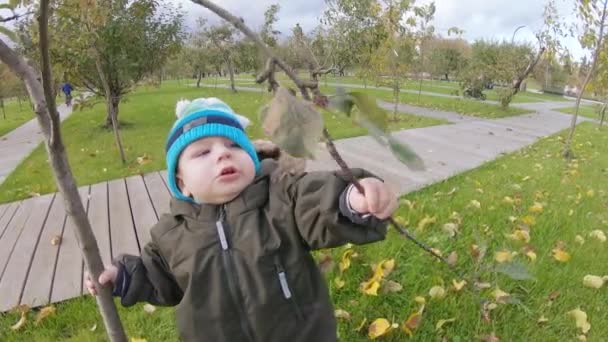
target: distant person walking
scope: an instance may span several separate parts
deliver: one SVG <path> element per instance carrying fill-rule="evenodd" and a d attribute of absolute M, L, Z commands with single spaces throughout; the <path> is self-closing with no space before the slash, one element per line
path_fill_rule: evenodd
<path fill-rule="evenodd" d="M 65 100 L 66 106 L 71 106 L 72 98 L 71 92 L 73 91 L 73 86 L 68 82 L 66 82 L 62 85 L 61 89 L 65 96 L 66 102 Z"/>

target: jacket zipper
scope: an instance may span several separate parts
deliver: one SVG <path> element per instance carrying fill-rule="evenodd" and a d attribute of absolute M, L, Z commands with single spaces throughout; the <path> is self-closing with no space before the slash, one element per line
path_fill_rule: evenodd
<path fill-rule="evenodd" d="M 284 298 L 289 301 L 292 305 L 296 314 L 297 319 L 302 320 L 303 316 L 299 307 L 292 293 L 288 283 L 286 274 L 284 269 L 280 261 L 278 255 L 275 259 L 275 265 L 279 282 L 283 293 Z"/>
<path fill-rule="evenodd" d="M 226 275 L 229 291 L 234 304 L 237 310 L 242 331 L 247 339 L 248 341 L 255 342 L 254 337 L 249 319 L 242 305 L 243 301 L 242 296 L 237 284 L 239 284 L 238 277 L 236 273 L 236 268 L 233 255 L 228 243 L 228 237 L 227 232 L 228 226 L 225 217 L 225 207 L 223 204 L 220 208 L 219 218 L 216 225 L 222 251 L 221 255 L 224 268 L 226 271 Z"/>

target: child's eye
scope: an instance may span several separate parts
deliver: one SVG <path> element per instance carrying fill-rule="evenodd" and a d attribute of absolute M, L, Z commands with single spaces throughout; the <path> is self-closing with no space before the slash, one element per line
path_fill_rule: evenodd
<path fill-rule="evenodd" d="M 237 143 L 231 142 L 233 143 L 230 143 L 229 147 L 234 148 L 240 148 L 240 147 Z"/>
<path fill-rule="evenodd" d="M 196 157 L 208 155 L 210 152 L 210 150 L 206 149 L 198 151 L 195 155 Z"/>

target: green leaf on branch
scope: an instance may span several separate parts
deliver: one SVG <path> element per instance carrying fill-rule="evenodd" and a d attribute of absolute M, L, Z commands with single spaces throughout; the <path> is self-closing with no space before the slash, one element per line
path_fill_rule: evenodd
<path fill-rule="evenodd" d="M 324 125 L 322 116 L 314 107 L 312 103 L 308 103 L 296 98 L 286 88 L 279 88 L 273 98 L 267 106 L 263 107 L 260 113 L 260 120 L 265 133 L 278 146 L 292 156 L 300 158 L 313 158 L 318 148 L 318 143 L 322 135 Z"/>
<path fill-rule="evenodd" d="M 330 97 L 328 108 L 343 112 L 349 117 L 351 117 L 356 124 L 367 129 L 368 133 L 381 145 L 389 148 L 389 149 L 397 159 L 413 170 L 420 171 L 425 169 L 423 161 L 409 146 L 401 142 L 387 132 L 388 128 L 388 117 L 387 112 L 379 107 L 374 98 L 364 93 L 358 92 L 345 92 L 342 88 L 338 88 L 335 95 Z"/>
<path fill-rule="evenodd" d="M 513 262 L 507 263 L 500 264 L 496 267 L 496 271 L 505 275 L 515 280 L 530 280 L 535 279 L 528 271 L 525 265 L 517 262 Z"/>

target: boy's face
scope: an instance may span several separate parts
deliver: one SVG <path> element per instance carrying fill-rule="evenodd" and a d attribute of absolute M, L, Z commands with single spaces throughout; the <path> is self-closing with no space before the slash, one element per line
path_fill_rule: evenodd
<path fill-rule="evenodd" d="M 184 195 L 191 196 L 199 202 L 213 204 L 222 204 L 230 201 L 239 195 L 253 180 L 255 176 L 255 167 L 253 161 L 249 155 L 233 141 L 223 137 L 206 137 L 192 143 L 186 147 L 179 158 L 177 176 L 177 184 Z"/>

